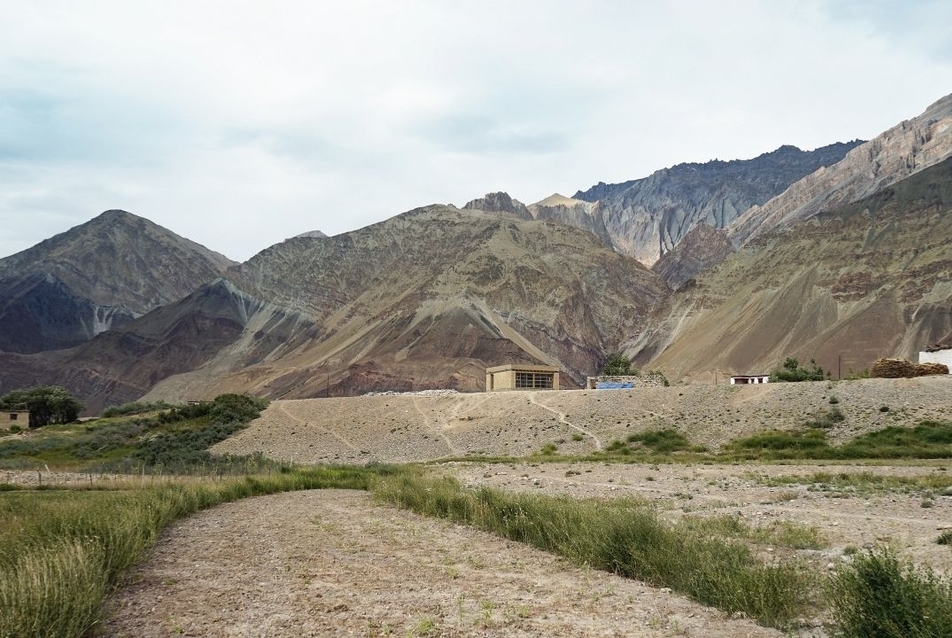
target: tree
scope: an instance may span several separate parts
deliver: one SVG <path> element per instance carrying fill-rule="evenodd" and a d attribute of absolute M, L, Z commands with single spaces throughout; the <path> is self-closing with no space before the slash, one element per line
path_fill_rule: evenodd
<path fill-rule="evenodd" d="M 638 372 L 631 369 L 631 360 L 623 354 L 619 353 L 612 356 L 606 364 L 601 373 L 606 376 L 623 376 L 635 374 Z"/>
<path fill-rule="evenodd" d="M 0 409 L 26 409 L 30 411 L 29 426 L 33 428 L 44 426 L 53 423 L 67 423 L 77 420 L 79 414 L 83 408 L 82 404 L 65 389 L 57 386 L 42 386 L 33 388 L 16 390 L 0 397 Z"/>

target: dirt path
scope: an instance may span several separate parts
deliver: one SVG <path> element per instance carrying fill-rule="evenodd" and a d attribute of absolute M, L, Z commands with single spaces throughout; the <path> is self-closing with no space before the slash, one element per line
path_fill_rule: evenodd
<path fill-rule="evenodd" d="M 601 441 L 596 434 L 585 428 L 574 424 L 568 420 L 568 414 L 554 409 L 538 401 L 536 391 L 529 394 L 529 402 L 546 410 L 556 415 L 559 421 L 577 432 L 592 439 L 595 447 L 596 452 L 602 450 L 603 446 Z"/>
<path fill-rule="evenodd" d="M 646 636 L 762 637 L 783 635 L 704 607 L 663 590 L 601 572 L 578 568 L 543 552 L 467 528 L 375 504 L 369 495 L 358 492 L 327 490 L 273 495 L 219 506 L 177 523 L 164 534 L 146 561 L 130 574 L 130 583 L 114 597 L 99 635 L 137 637 L 181 636 L 246 637 L 355 636 L 481 636 L 529 637 Z"/>

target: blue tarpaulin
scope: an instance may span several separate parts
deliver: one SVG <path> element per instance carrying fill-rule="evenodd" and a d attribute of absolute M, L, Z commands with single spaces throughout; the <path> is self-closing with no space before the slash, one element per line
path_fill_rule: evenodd
<path fill-rule="evenodd" d="M 596 389 L 630 389 L 634 387 L 633 382 L 596 382 Z"/>

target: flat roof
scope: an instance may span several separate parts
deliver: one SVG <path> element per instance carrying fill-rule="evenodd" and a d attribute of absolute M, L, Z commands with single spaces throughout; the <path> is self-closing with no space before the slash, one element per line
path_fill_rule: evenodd
<path fill-rule="evenodd" d="M 557 373 L 560 371 L 558 367 L 544 365 L 530 364 L 508 364 L 506 365 L 491 367 L 486 369 L 486 373 L 492 373 L 508 371 L 525 372 L 544 372 Z"/>

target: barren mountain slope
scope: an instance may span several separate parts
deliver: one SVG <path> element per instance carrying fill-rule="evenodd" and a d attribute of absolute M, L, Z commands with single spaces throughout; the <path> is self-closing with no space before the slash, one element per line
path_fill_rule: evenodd
<path fill-rule="evenodd" d="M 914 358 L 919 349 L 952 336 L 952 255 L 948 248 L 952 239 L 952 158 L 851 205 L 813 217 L 786 230 L 762 236 L 672 296 L 654 312 L 651 327 L 628 347 L 641 363 L 666 370 L 674 378 L 715 371 L 761 373 L 776 367 L 787 356 L 811 359 L 835 374 L 867 369 L 877 357 L 888 356 Z"/>
<path fill-rule="evenodd" d="M 224 391 L 246 391 L 271 397 L 305 397 L 354 394 L 373 389 L 457 388 L 464 390 L 483 389 L 486 366 L 509 362 L 546 362 L 562 367 L 564 384 L 570 388 L 595 371 L 622 341 L 641 330 L 649 309 L 668 292 L 662 281 L 640 264 L 601 245 L 594 236 L 566 225 L 489 215 L 480 211 L 436 206 L 416 210 L 360 230 L 331 238 L 295 238 L 272 247 L 227 274 L 233 293 L 245 299 L 239 335 L 210 359 L 162 381 L 148 396 L 174 398 L 204 397 Z M 140 365 L 150 366 L 160 348 L 139 358 Z"/>
<path fill-rule="evenodd" d="M 857 145 L 859 141 L 832 145 L 807 152 L 791 146 L 785 146 L 750 160 L 714 161 L 703 163 L 688 163 L 657 171 L 647 178 L 611 185 L 602 183 L 575 194 L 574 199 L 598 203 L 597 215 L 614 248 L 633 257 L 650 267 L 663 255 L 673 249 L 692 228 L 701 223 L 717 228 L 725 227 L 752 206 L 763 203 L 782 192 L 793 183 L 821 167 L 835 164 L 851 149 Z M 561 221 L 573 223 L 573 215 L 563 215 Z"/>
<path fill-rule="evenodd" d="M 119 326 L 159 306 L 177 301 L 203 284 L 217 277 L 234 262 L 149 221 L 123 211 L 114 210 L 103 213 L 91 221 L 48 239 L 27 250 L 0 260 L 0 351 L 26 353 L 58 349 L 77 345 L 112 327 Z"/>
<path fill-rule="evenodd" d="M 774 230 L 784 228 L 820 213 L 871 195 L 881 189 L 942 161 L 952 155 L 952 94 L 936 102 L 918 117 L 904 121 L 872 140 L 853 149 L 839 162 L 832 166 L 820 168 L 765 204 L 751 208 L 729 225 L 729 233 L 735 246 L 743 245 L 755 237 Z"/>

